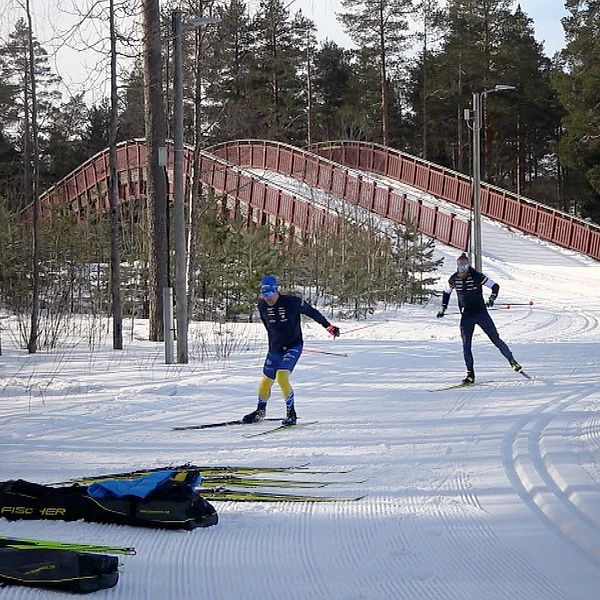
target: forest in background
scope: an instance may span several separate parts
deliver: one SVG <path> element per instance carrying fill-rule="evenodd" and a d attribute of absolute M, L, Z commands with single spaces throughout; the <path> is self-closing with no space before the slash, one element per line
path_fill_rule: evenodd
<path fill-rule="evenodd" d="M 566 0 L 565 49 L 548 58 L 534 35 L 532 20 L 510 0 L 345 0 L 339 17 L 356 47 L 348 50 L 330 41 L 317 41 L 315 24 L 300 12 L 291 12 L 285 0 L 262 0 L 253 14 L 242 0 L 190 0 L 178 4 L 185 18 L 217 16 L 220 24 L 190 30 L 183 37 L 184 140 L 197 150 L 215 143 L 240 138 L 271 139 L 301 146 L 327 140 L 348 139 L 382 143 L 466 174 L 471 172 L 471 133 L 463 111 L 471 107 L 472 95 L 505 83 L 517 89 L 484 96 L 482 136 L 482 179 L 577 216 L 600 221 L 600 0 Z M 82 93 L 65 99 L 48 57 L 25 18 L 18 20 L 0 51 L 0 217 L 12 226 L 3 228 L 2 272 L 3 298 L 19 299 L 27 310 L 31 243 L 14 218 L 35 197 L 32 179 L 40 193 L 113 142 L 147 137 L 147 131 L 173 138 L 173 54 L 170 35 L 172 5 L 154 0 L 125 3 L 107 0 L 84 18 L 114 21 L 113 39 L 118 76 L 114 97 L 88 107 Z M 201 276 L 189 288 L 200 291 L 194 314 L 211 317 L 225 306 L 246 306 L 254 296 L 256 272 L 269 268 L 285 275 L 290 284 L 301 283 L 331 292 L 359 310 L 368 291 L 387 290 L 378 299 L 427 299 L 425 289 L 397 292 L 407 265 L 391 261 L 401 246 L 374 249 L 371 264 L 360 263 L 362 233 L 344 236 L 344 242 L 315 240 L 313 248 L 288 252 L 284 238 L 274 231 L 239 232 L 234 224 L 224 224 L 210 209 L 198 216 L 199 242 L 212 241 L 232 250 L 225 258 L 209 244 L 197 247 Z M 143 264 L 152 283 L 157 264 L 146 260 L 156 223 L 128 219 L 120 214 L 121 252 L 128 265 Z M 49 240 L 77 240 L 77 233 L 66 234 L 58 216 L 38 243 L 37 265 L 46 273 L 63 273 L 66 267 L 49 264 L 66 254 Z M 79 264 L 108 264 L 108 218 L 99 217 L 98 252 L 90 242 L 80 247 Z M 409 231 L 402 236 L 414 239 L 410 252 L 418 257 L 411 279 L 432 281 L 427 272 L 435 268 L 425 242 Z M 261 264 L 240 258 L 246 246 L 266 257 Z M 310 271 L 321 251 L 329 258 Z M 221 286 L 211 273 L 221 264 Z M 140 41 L 151 39 L 155 47 L 149 52 Z M 118 29 L 124 23 L 139 23 L 125 32 Z M 378 239 L 363 223 L 364 237 Z M 155 106 L 161 106 L 163 116 L 156 120 Z M 222 275 L 229 269 L 232 277 L 224 283 Z M 244 290 L 231 295 L 233 283 Z M 206 298 L 219 297 L 209 306 Z M 112 303 L 108 293 L 103 305 Z"/>
<path fill-rule="evenodd" d="M 194 104 L 200 100 L 203 107 L 201 130 L 203 145 L 240 138 L 270 139 L 298 145 L 347 138 L 382 143 L 469 175 L 471 171 L 471 135 L 462 113 L 472 105 L 472 94 L 503 84 L 515 85 L 516 90 L 486 96 L 482 134 L 482 179 L 578 216 L 600 222 L 600 36 L 600 2 L 596 0 L 566 0 L 568 15 L 563 22 L 567 46 L 554 57 L 547 57 L 534 35 L 532 20 L 509 0 L 448 0 L 443 8 L 438 0 L 344 0 L 341 21 L 357 47 L 348 50 L 328 40 L 317 42 L 315 24 L 300 12 L 290 13 L 284 0 L 262 0 L 254 15 L 242 0 L 193 0 L 182 3 L 185 18 L 213 15 L 222 19 L 218 26 L 204 27 L 184 35 L 185 139 L 194 144 Z M 42 189 L 46 189 L 98 151 L 108 147 L 109 99 L 87 107 L 82 94 L 64 99 L 44 48 L 35 43 L 36 76 L 38 81 Z M 19 20 L 0 52 L 0 198 L 13 210 L 28 204 L 22 183 L 27 79 L 27 23 Z M 120 72 L 118 141 L 145 137 L 144 121 L 143 60 L 138 47 L 139 59 L 130 59 Z M 167 116 L 167 138 L 172 136 L 172 51 L 170 47 L 170 8 L 162 2 L 163 95 Z M 136 14 L 135 8 L 117 3 L 114 10 Z M 135 41 L 120 40 L 131 56 Z"/>

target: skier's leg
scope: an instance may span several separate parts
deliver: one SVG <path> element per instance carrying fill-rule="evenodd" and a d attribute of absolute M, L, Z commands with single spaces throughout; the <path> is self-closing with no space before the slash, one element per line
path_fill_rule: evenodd
<path fill-rule="evenodd" d="M 290 371 L 281 369 L 276 372 L 276 379 L 286 403 L 286 410 L 294 406 L 294 391 L 291 384 L 289 380 L 290 376 Z"/>
<path fill-rule="evenodd" d="M 276 377 L 276 372 L 283 357 L 283 355 L 275 352 L 269 351 L 265 359 L 263 367 L 263 376 L 259 385 L 258 394 L 258 408 L 266 408 L 266 404 L 271 394 L 271 389 Z"/>
<path fill-rule="evenodd" d="M 507 345 L 500 337 L 496 327 L 491 317 L 487 312 L 481 314 L 478 320 L 478 323 L 481 328 L 486 334 L 495 346 L 499 349 L 502 354 L 511 364 L 516 363 L 512 353 Z"/>
<path fill-rule="evenodd" d="M 263 374 L 262 378 L 259 385 L 258 391 L 259 409 L 261 404 L 265 406 L 270 397 L 271 393 L 271 389 L 275 380 Z"/>
<path fill-rule="evenodd" d="M 466 367 L 468 373 L 474 373 L 474 360 L 472 352 L 472 339 L 474 330 L 475 322 L 474 318 L 470 315 L 463 315 L 461 318 L 460 329 L 463 347 L 463 353 Z"/>
<path fill-rule="evenodd" d="M 265 418 L 267 403 L 271 394 L 271 389 L 275 380 L 275 373 L 280 357 L 276 354 L 269 351 L 265 360 L 263 367 L 263 374 L 258 389 L 258 401 L 256 409 L 243 417 L 243 422 L 250 423 L 260 421 Z"/>
<path fill-rule="evenodd" d="M 297 346 L 287 350 L 280 362 L 279 367 L 276 373 L 276 379 L 286 403 L 286 417 L 282 422 L 286 425 L 294 425 L 297 420 L 294 403 L 294 391 L 290 381 L 290 376 L 298 361 L 302 352 L 302 346 Z"/>

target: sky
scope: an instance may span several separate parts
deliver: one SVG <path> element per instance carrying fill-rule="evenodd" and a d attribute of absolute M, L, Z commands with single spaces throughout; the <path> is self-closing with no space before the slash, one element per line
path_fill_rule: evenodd
<path fill-rule="evenodd" d="M 534 20 L 536 39 L 544 42 L 545 51 L 550 56 L 564 45 L 564 34 L 560 20 L 566 13 L 563 0 L 514 0 L 513 7 L 521 5 L 522 10 Z M 291 0 L 290 10 L 301 9 L 304 14 L 314 20 L 318 27 L 319 33 L 322 38 L 328 37 L 341 45 L 351 44 L 351 41 L 345 33 L 341 24 L 335 17 L 336 13 L 343 12 L 342 0 Z M 249 4 L 258 3 L 254 0 L 251 0 Z"/>
<path fill-rule="evenodd" d="M 38 484 L 171 465 L 294 467 L 296 472 L 263 476 L 304 485 L 290 489 L 262 481 L 259 490 L 340 498 L 328 503 L 213 501 L 220 523 L 206 529 L 176 531 L 78 522 L 0 519 L 0 536 L 136 548 L 137 555 L 120 557 L 120 580 L 115 589 L 96 596 L 113 600 L 241 600 L 426 600 L 460 599 L 599 600 L 600 589 L 600 263 L 483 219 L 483 271 L 501 287 L 491 314 L 500 334 L 533 380 L 517 375 L 481 331 L 474 333 L 476 386 L 447 389 L 465 376 L 455 293 L 444 318 L 437 319 L 440 297 L 427 304 L 383 308 L 356 323 L 318 306 L 342 332 L 335 341 L 314 321 L 304 323 L 304 353 L 292 376 L 300 427 L 261 435 L 274 423 L 180 431 L 172 428 L 236 419 L 253 410 L 267 344 L 262 323 L 190 323 L 190 363 L 165 366 L 163 345 L 148 341 L 147 320 L 124 318 L 124 350 L 113 351 L 108 317 L 64 318 L 57 349 L 28 355 L 20 340 L 18 319 L 0 311 L 3 355 L 0 375 L 0 481 L 21 478 Z M 2 588 L 2 600 L 67 600 L 71 594 L 32 591 L 13 586 Z M 458 251 L 436 243 L 436 258 L 445 258 L 438 291 L 451 272 Z M 274 388 L 266 416 L 283 417 L 286 404 Z M 291 180 L 306 201 L 313 202 L 312 188 Z M 447 209 L 450 205 L 421 194 L 423 201 Z"/>
<path fill-rule="evenodd" d="M 87 27 L 83 35 L 72 37 L 67 45 L 58 40 L 57 32 L 67 32 L 77 21 L 75 7 L 90 6 L 90 0 L 32 0 L 34 15 L 34 27 L 39 40 L 49 53 L 54 69 L 63 78 L 66 94 L 84 91 L 89 102 L 98 101 L 108 93 L 104 68 L 98 68 L 100 55 L 92 50 L 80 50 L 99 36 L 98 31 L 106 22 Z M 551 56 L 564 45 L 564 36 L 560 20 L 566 13 L 563 0 L 520 0 L 521 8 L 534 20 L 536 39 L 544 44 L 546 54 Z M 316 23 L 319 39 L 328 38 L 343 46 L 351 46 L 352 42 L 335 16 L 343 10 L 341 0 L 289 0 L 291 12 L 299 9 Z M 0 39 L 6 39 L 7 31 L 23 12 L 16 0 L 0 0 L 0 8 L 3 18 L 0 27 Z M 258 0 L 247 0 L 250 10 L 258 6 Z"/>

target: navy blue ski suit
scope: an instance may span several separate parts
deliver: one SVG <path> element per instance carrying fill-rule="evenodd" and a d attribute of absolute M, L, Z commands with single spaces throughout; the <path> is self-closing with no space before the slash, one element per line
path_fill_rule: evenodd
<path fill-rule="evenodd" d="M 452 290 L 456 290 L 461 317 L 460 328 L 463 347 L 463 353 L 467 371 L 472 372 L 474 365 L 472 350 L 472 341 L 475 325 L 480 327 L 508 361 L 512 363 L 514 359 L 512 353 L 504 341 L 500 338 L 495 325 L 488 312 L 483 298 L 482 289 L 483 284 L 491 288 L 494 299 L 499 291 L 499 285 L 483 274 L 470 267 L 467 275 L 463 278 L 456 272 L 450 277 L 442 298 L 442 306 L 444 310 L 447 308 Z"/>

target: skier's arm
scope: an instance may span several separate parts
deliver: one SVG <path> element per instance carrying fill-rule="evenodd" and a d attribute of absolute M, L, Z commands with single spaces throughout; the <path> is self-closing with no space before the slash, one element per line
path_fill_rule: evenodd
<path fill-rule="evenodd" d="M 482 282 L 485 286 L 491 288 L 492 292 L 487 302 L 487 306 L 492 307 L 498 295 L 500 287 L 499 285 L 489 278 L 484 276 L 484 280 Z"/>
<path fill-rule="evenodd" d="M 313 307 L 308 303 L 302 299 L 300 306 L 300 313 L 305 315 L 317 322 L 327 329 L 332 336 L 338 337 L 340 333 L 339 328 L 331 324 L 317 309 Z"/>
<path fill-rule="evenodd" d="M 260 303 L 258 306 L 259 314 L 260 318 L 263 323 L 268 332 L 268 327 L 266 317 L 261 309 Z"/>
<path fill-rule="evenodd" d="M 454 287 L 452 278 L 450 278 L 447 283 L 442 296 L 442 309 L 438 312 L 437 317 L 439 318 L 443 317 L 447 309 L 451 294 Z"/>

